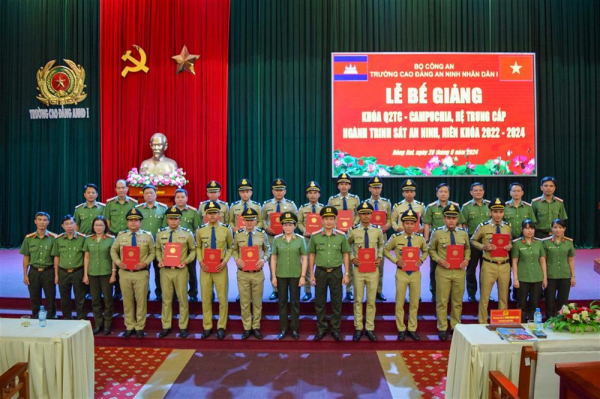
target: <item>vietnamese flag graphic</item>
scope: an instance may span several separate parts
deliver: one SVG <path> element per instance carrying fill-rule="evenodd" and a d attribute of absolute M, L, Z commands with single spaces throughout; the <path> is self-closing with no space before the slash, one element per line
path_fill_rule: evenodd
<path fill-rule="evenodd" d="M 113 188 L 117 179 L 126 179 L 131 168 L 138 168 L 143 160 L 151 158 L 150 137 L 157 132 L 164 133 L 169 141 L 165 156 L 174 160 L 187 174 L 190 205 L 196 205 L 206 197 L 206 183 L 213 179 L 219 181 L 223 188 L 227 187 L 226 180 L 227 89 L 230 0 L 196 1 L 192 0 L 147 1 L 140 0 L 109 0 L 100 2 L 100 54 L 102 181 L 104 199 L 115 195 Z M 194 63 L 178 74 L 177 56 Z M 190 55 L 182 51 L 185 45 Z"/>
<path fill-rule="evenodd" d="M 533 55 L 519 56 L 506 55 L 508 56 L 500 56 L 500 70 L 499 79 L 502 81 L 533 81 Z"/>

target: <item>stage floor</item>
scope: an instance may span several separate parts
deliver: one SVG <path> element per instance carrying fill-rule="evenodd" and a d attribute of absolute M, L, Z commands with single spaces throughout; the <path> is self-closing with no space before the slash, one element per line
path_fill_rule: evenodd
<path fill-rule="evenodd" d="M 576 252 L 576 264 L 577 286 L 571 289 L 570 299 L 587 299 L 600 298 L 600 275 L 594 271 L 594 259 L 600 259 L 600 249 L 581 249 Z M 0 250 L 0 264 L 3 272 L 0 281 L 0 297 L 25 298 L 30 297 L 27 288 L 23 283 L 23 276 L 22 257 L 15 248 L 10 250 Z M 395 265 L 386 260 L 384 267 L 384 279 L 383 292 L 389 301 L 394 301 L 395 293 Z M 228 264 L 229 276 L 229 301 L 234 301 L 238 294 L 237 281 L 235 274 L 236 267 L 232 259 Z M 429 258 L 422 267 L 421 296 L 424 301 L 431 301 L 429 290 Z M 271 284 L 266 275 L 263 298 L 266 302 L 272 291 Z M 154 299 L 154 275 L 152 270 L 150 278 L 150 284 L 152 292 L 151 299 Z M 497 299 L 497 291 L 495 287 L 491 295 Z M 466 292 L 463 300 L 467 300 Z"/>

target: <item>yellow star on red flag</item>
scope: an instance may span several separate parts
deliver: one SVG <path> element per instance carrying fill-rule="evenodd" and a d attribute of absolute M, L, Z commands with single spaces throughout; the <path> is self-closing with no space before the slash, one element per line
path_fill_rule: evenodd
<path fill-rule="evenodd" d="M 199 57 L 199 55 L 190 54 L 185 44 L 182 49 L 180 54 L 172 57 L 172 59 L 176 61 L 178 65 L 177 68 L 177 74 L 182 73 L 180 72 L 186 71 L 190 72 L 195 75 L 194 67 L 194 63 Z"/>

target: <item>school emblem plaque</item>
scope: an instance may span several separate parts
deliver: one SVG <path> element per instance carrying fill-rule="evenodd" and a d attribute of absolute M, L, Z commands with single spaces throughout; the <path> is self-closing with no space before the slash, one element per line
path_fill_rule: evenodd
<path fill-rule="evenodd" d="M 61 65 L 54 67 L 55 60 L 49 61 L 45 66 L 40 68 L 36 74 L 39 94 L 36 98 L 45 105 L 60 105 L 77 104 L 86 98 L 87 94 L 83 90 L 87 87 L 84 83 L 85 79 L 85 70 L 81 65 L 77 65 L 72 61 L 65 59 L 66 66 Z"/>

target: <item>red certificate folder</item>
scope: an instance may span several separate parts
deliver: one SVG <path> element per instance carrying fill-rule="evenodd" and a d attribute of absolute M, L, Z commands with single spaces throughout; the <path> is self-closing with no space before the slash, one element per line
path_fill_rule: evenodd
<path fill-rule="evenodd" d="M 256 263 L 260 260 L 259 257 L 259 248 L 255 246 L 247 246 L 245 247 L 241 247 L 241 258 L 245 264 L 243 268 L 244 271 L 254 271 L 259 270 Z"/>
<path fill-rule="evenodd" d="M 164 255 L 163 260 L 164 266 L 169 267 L 174 267 L 179 266 L 181 262 L 182 248 L 182 243 L 174 243 L 166 243 L 163 251 Z"/>
<path fill-rule="evenodd" d="M 420 257 L 420 247 L 406 247 L 406 246 L 402 248 L 402 261 L 405 262 L 405 266 L 401 269 L 404 271 L 418 271 L 419 269 L 417 263 Z"/>
<path fill-rule="evenodd" d="M 204 220 L 205 225 L 207 222 L 208 224 L 208 214 L 205 213 Z M 221 215 L 219 212 L 218 217 L 218 221 L 221 222 Z"/>
<path fill-rule="evenodd" d="M 269 214 L 270 220 L 270 228 L 274 231 L 274 235 L 278 235 L 282 233 L 283 231 L 281 221 L 280 223 L 281 212 L 273 212 Z"/>
<path fill-rule="evenodd" d="M 221 249 L 203 249 L 203 258 L 204 258 L 203 262 L 208 268 L 208 273 L 218 273 L 217 268 L 221 262 L 221 258 L 222 254 Z"/>
<path fill-rule="evenodd" d="M 322 227 L 322 218 L 319 214 L 315 213 L 307 213 L 305 217 L 306 219 L 306 232 L 307 234 L 311 234 L 321 229 Z"/>
<path fill-rule="evenodd" d="M 447 245 L 446 249 L 447 261 L 450 265 L 450 269 L 461 269 L 460 265 L 464 260 L 464 245 Z"/>
<path fill-rule="evenodd" d="M 492 234 L 492 244 L 497 248 L 489 253 L 493 257 L 507 257 L 509 252 L 503 248 L 511 242 L 511 234 Z"/>
<path fill-rule="evenodd" d="M 371 221 L 372 224 L 380 226 L 384 226 L 386 224 L 387 216 L 387 212 L 385 211 L 373 211 Z"/>
<path fill-rule="evenodd" d="M 238 230 L 246 227 L 245 226 L 245 225 L 243 217 L 240 215 L 238 215 L 237 222 L 237 228 Z"/>
<path fill-rule="evenodd" d="M 126 265 L 126 270 L 135 270 L 135 265 L 140 264 L 140 247 L 136 246 L 124 246 L 122 249 L 122 260 Z"/>
<path fill-rule="evenodd" d="M 339 212 L 338 210 L 337 223 L 337 229 L 344 232 L 348 231 L 352 226 L 353 224 L 353 220 L 354 216 L 353 211 L 347 210 L 340 210 Z"/>
<path fill-rule="evenodd" d="M 359 272 L 363 273 L 366 272 L 373 272 L 377 270 L 375 265 L 376 257 L 375 248 L 360 248 L 358 251 L 358 259 L 360 262 L 359 268 Z"/>

